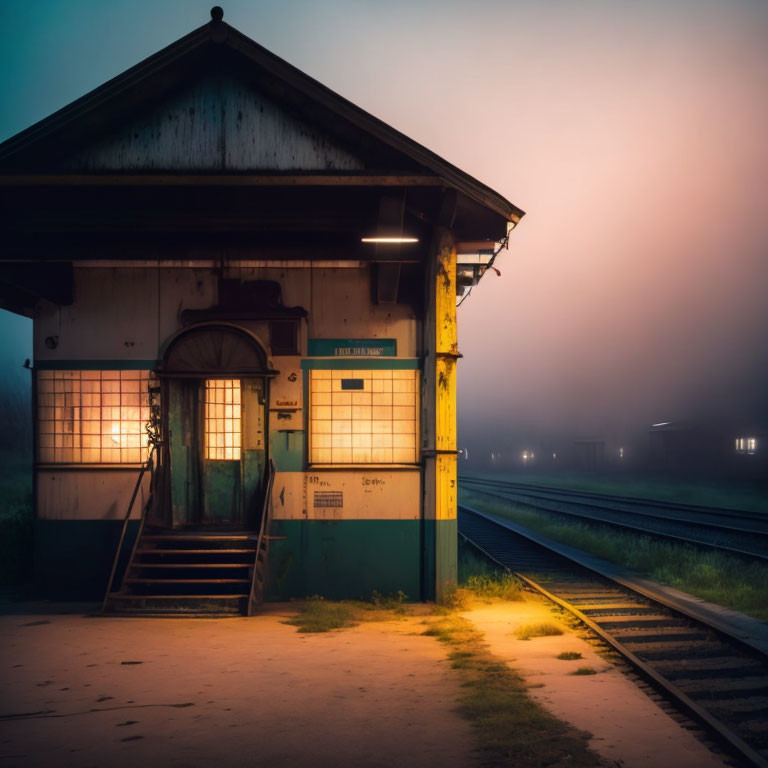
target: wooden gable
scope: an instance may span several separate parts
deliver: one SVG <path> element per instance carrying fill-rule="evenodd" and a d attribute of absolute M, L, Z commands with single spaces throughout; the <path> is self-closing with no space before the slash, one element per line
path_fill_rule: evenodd
<path fill-rule="evenodd" d="M 223 72 L 219 74 L 205 74 L 163 102 L 137 114 L 112 133 L 76 151 L 61 163 L 59 170 L 68 172 L 169 171 L 193 172 L 290 171 L 359 171 L 365 169 L 365 162 L 319 127 L 297 117 L 235 75 Z"/>

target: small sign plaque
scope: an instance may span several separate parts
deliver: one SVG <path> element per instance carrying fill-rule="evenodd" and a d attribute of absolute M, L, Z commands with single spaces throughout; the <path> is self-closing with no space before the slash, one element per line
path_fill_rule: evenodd
<path fill-rule="evenodd" d="M 318 357 L 393 357 L 397 355 L 397 346 L 396 339 L 308 339 L 308 355 Z"/>
<path fill-rule="evenodd" d="M 314 491 L 313 503 L 314 509 L 323 508 L 343 508 L 343 492 L 339 491 Z"/>

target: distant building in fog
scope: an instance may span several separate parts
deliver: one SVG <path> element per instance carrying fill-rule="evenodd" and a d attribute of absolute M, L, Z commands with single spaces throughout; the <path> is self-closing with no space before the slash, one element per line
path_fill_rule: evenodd
<path fill-rule="evenodd" d="M 577 468 L 583 470 L 592 471 L 603 468 L 605 464 L 605 441 L 594 438 L 585 438 L 573 441 L 574 461 Z"/>

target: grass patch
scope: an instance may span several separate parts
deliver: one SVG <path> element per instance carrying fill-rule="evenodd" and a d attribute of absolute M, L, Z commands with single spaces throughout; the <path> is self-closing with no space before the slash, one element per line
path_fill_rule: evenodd
<path fill-rule="evenodd" d="M 358 623 L 357 618 L 358 609 L 352 604 L 348 602 L 333 602 L 320 599 L 311 599 L 302 607 L 300 615 L 286 622 L 291 625 L 297 626 L 299 632 L 325 632 L 346 627 L 354 626 Z"/>
<path fill-rule="evenodd" d="M 406 608 L 404 604 L 405 595 L 400 590 L 394 595 L 386 597 L 375 591 L 370 602 L 346 600 L 347 601 L 331 601 L 319 596 L 312 596 L 301 606 L 299 615 L 285 622 L 298 628 L 298 632 L 317 633 L 351 627 L 363 622 L 390 620 L 406 614 Z"/>
<path fill-rule="evenodd" d="M 569 674 L 580 676 L 589 675 L 593 675 L 597 674 L 597 671 L 590 667 L 583 666 L 578 668 L 574 671 Z"/>
<path fill-rule="evenodd" d="M 587 742 L 589 736 L 550 714 L 528 696 L 526 684 L 518 674 L 490 653 L 482 641 L 482 635 L 468 620 L 451 613 L 435 617 L 424 634 L 435 637 L 447 646 L 452 667 L 461 675 L 463 692 L 460 697 L 460 712 L 471 721 L 483 755 L 483 764 L 489 768 L 513 765 L 517 768 L 539 768 L 543 766 L 567 765 L 576 768 L 601 765 L 600 758 L 589 749 Z"/>
<path fill-rule="evenodd" d="M 521 583 L 515 576 L 510 573 L 502 573 L 497 576 L 473 576 L 468 579 L 464 588 L 479 597 L 488 598 L 497 598 L 505 600 L 518 600 L 522 599 L 522 587 Z"/>
<path fill-rule="evenodd" d="M 525 625 L 518 628 L 515 633 L 516 637 L 521 640 L 528 640 L 535 637 L 556 636 L 563 634 L 563 629 L 554 624 L 547 622 Z"/>
<path fill-rule="evenodd" d="M 474 598 L 487 599 L 522 600 L 522 584 L 513 574 L 497 566 L 485 557 L 473 546 L 460 539 L 458 553 L 458 586 L 449 592 L 443 600 L 443 605 L 453 610 L 467 609 Z"/>
<path fill-rule="evenodd" d="M 568 520 L 553 514 L 521 508 L 514 504 L 487 500 L 479 494 L 461 493 L 462 502 L 508 519 L 558 541 L 630 568 L 650 578 L 711 602 L 738 610 L 764 621 L 768 620 L 768 565 L 756 562 L 750 563 L 740 558 L 716 551 L 708 551 L 672 542 L 667 542 L 647 536 L 620 531 L 605 525 Z"/>
<path fill-rule="evenodd" d="M 556 658 L 560 660 L 577 660 L 584 658 L 580 652 L 569 651 L 565 651 L 557 655 Z"/>

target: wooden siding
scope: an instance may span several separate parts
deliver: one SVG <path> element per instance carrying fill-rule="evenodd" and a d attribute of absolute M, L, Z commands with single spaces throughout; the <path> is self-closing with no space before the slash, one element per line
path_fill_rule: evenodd
<path fill-rule="evenodd" d="M 144 115 L 138 116 L 115 134 L 76 154 L 63 164 L 64 171 L 152 171 L 157 170 L 192 171 L 307 170 L 356 171 L 365 168 L 359 159 L 310 126 L 282 110 L 272 101 L 233 78 L 221 76 L 207 76 L 160 107 Z"/>

